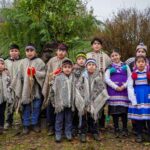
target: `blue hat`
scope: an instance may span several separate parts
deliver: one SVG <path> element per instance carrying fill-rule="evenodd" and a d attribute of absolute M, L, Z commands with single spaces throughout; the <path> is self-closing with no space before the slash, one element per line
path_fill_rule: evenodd
<path fill-rule="evenodd" d="M 87 60 L 85 64 L 87 66 L 88 63 L 93 63 L 97 66 L 96 60 L 92 58 L 91 58 L 87 59 Z"/>

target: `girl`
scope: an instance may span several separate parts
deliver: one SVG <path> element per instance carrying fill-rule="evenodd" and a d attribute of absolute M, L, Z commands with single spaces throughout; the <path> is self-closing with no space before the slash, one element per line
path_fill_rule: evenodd
<path fill-rule="evenodd" d="M 143 56 L 137 56 L 135 60 L 135 64 L 137 69 L 132 73 L 132 79 L 131 77 L 128 85 L 128 89 L 129 99 L 130 99 L 132 103 L 129 107 L 128 114 L 128 118 L 134 120 L 136 120 L 136 128 L 137 136 L 136 141 L 138 142 L 142 142 L 143 140 L 142 135 L 143 125 L 143 121 L 147 123 L 148 129 L 148 133 L 150 137 L 150 85 L 149 87 L 150 80 L 150 76 L 149 67 L 147 67 L 146 62 L 146 58 Z"/>
<path fill-rule="evenodd" d="M 105 75 L 105 81 L 107 85 L 107 87 L 108 93 L 110 97 L 108 101 L 109 109 L 109 114 L 112 115 L 113 119 L 116 136 L 117 137 L 121 136 L 120 135 L 120 131 L 118 121 L 119 123 L 119 117 L 121 117 L 123 126 L 122 133 L 123 136 L 127 136 L 128 131 L 127 128 L 127 115 L 129 102 L 128 98 L 127 89 L 127 85 L 128 79 L 131 74 L 129 67 L 124 63 L 121 61 L 121 57 L 119 51 L 119 49 L 115 48 L 117 49 L 113 49 L 111 55 L 112 64 L 107 68 Z"/>

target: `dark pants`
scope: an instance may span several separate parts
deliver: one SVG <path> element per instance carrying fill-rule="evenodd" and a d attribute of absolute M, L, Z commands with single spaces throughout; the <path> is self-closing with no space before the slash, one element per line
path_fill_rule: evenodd
<path fill-rule="evenodd" d="M 56 114 L 55 129 L 55 134 L 58 135 L 62 135 L 63 128 L 64 126 L 65 131 L 65 135 L 69 135 L 72 134 L 72 122 L 73 116 L 72 112 L 70 108 L 65 108 L 64 110 Z"/>
<path fill-rule="evenodd" d="M 39 120 L 39 118 L 41 107 L 42 100 L 40 99 L 34 99 L 32 103 L 23 105 L 23 111 L 22 115 L 23 125 L 26 126 L 30 126 L 30 124 L 33 125 L 37 125 Z"/>
<path fill-rule="evenodd" d="M 52 128 L 54 131 L 55 123 L 55 118 L 56 116 L 54 112 L 54 108 L 51 103 L 50 106 L 49 104 L 46 111 L 46 115 L 47 123 L 51 129 Z"/>
<path fill-rule="evenodd" d="M 4 127 L 5 115 L 6 102 L 2 102 L 4 103 L 0 104 L 0 127 Z"/>
<path fill-rule="evenodd" d="M 142 135 L 144 127 L 143 124 L 146 123 L 148 129 L 148 133 L 150 136 L 150 120 L 144 121 L 141 120 L 137 120 L 136 123 L 136 129 L 137 135 Z"/>
<path fill-rule="evenodd" d="M 81 125 L 79 128 L 80 135 L 81 134 L 86 134 L 89 128 L 90 133 L 95 134 L 99 134 L 98 127 L 98 122 L 95 122 L 95 121 L 88 112 L 87 114 L 82 116 Z"/>
<path fill-rule="evenodd" d="M 78 130 L 79 123 L 79 119 L 78 112 L 76 109 L 75 112 L 73 114 L 73 129 Z"/>
<path fill-rule="evenodd" d="M 10 103 L 5 104 L 7 105 L 6 110 L 6 122 L 11 125 L 13 124 L 13 114 L 14 114 L 12 110 L 13 105 L 12 107 L 12 105 L 14 104 Z"/>
<path fill-rule="evenodd" d="M 104 128 L 105 126 L 105 121 L 106 115 L 104 113 L 104 109 L 101 113 L 101 117 L 99 119 L 99 124 L 100 128 Z"/>
<path fill-rule="evenodd" d="M 113 119 L 114 126 L 115 130 L 119 129 L 119 117 L 121 117 L 123 128 L 123 130 L 127 130 L 127 114 L 125 113 L 121 113 L 123 114 L 114 114 L 112 115 Z"/>

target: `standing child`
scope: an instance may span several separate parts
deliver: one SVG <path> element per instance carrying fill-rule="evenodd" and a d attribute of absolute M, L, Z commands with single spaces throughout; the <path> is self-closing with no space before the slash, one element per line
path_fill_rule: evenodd
<path fill-rule="evenodd" d="M 63 128 L 64 126 L 64 130 L 66 138 L 70 141 L 72 140 L 72 118 L 73 120 L 72 111 L 73 109 L 74 93 L 73 74 L 72 76 L 73 65 L 72 61 L 68 59 L 67 59 L 62 62 L 62 73 L 55 77 L 53 88 L 54 92 L 54 106 L 56 115 L 55 126 L 55 136 L 56 142 L 61 142 L 62 136 Z"/>
<path fill-rule="evenodd" d="M 30 44 L 26 46 L 25 50 L 26 58 L 22 60 L 19 70 L 15 79 L 12 84 L 12 89 L 14 90 L 15 94 L 15 95 L 18 99 L 18 105 L 17 110 L 21 105 L 22 107 L 22 114 L 23 132 L 24 134 L 28 134 L 30 130 L 29 129 L 30 125 L 32 125 L 32 128 L 35 132 L 39 132 L 40 130 L 38 125 L 40 110 L 42 102 L 41 97 L 41 90 L 44 82 L 45 74 L 45 65 L 43 61 L 39 58 L 37 58 L 37 51 L 34 45 L 35 44 Z"/>
<path fill-rule="evenodd" d="M 150 65 L 150 61 L 147 56 L 147 46 L 143 44 L 145 43 L 139 43 L 136 48 L 136 52 L 135 53 L 135 57 L 132 57 L 133 58 L 129 58 L 126 62 L 129 66 L 131 70 L 131 71 L 135 71 L 137 69 L 135 63 L 135 58 L 136 57 L 139 56 L 143 56 L 146 57 L 146 64 L 148 68 Z M 132 120 L 132 129 L 133 133 L 136 133 L 136 120 Z M 146 131 L 147 130 L 146 123 L 143 121 L 144 130 Z"/>
<path fill-rule="evenodd" d="M 47 107 L 47 112 L 46 117 L 47 115 L 48 131 L 48 135 L 53 135 L 54 133 L 55 119 L 54 108 L 50 102 L 49 106 L 47 103 L 49 95 L 48 95 L 50 88 L 50 84 L 54 77 L 55 71 L 57 72 L 58 69 L 58 72 L 61 67 L 62 63 L 62 62 L 66 57 L 68 48 L 67 45 L 66 45 L 62 43 L 63 44 L 59 44 L 56 52 L 56 56 L 52 58 L 51 58 L 47 64 L 47 70 L 46 77 L 43 88 L 42 92 L 44 97 L 44 100 L 43 107 Z"/>
<path fill-rule="evenodd" d="M 146 58 L 142 56 L 139 56 L 135 58 L 135 64 L 137 69 L 132 73 L 132 79 L 131 77 L 128 85 L 128 89 L 129 99 L 130 99 L 132 103 L 129 107 L 128 114 L 128 118 L 134 120 L 136 120 L 136 128 L 137 136 L 136 141 L 138 142 L 142 142 L 143 140 L 142 133 L 143 135 L 143 122 L 146 122 L 148 127 L 148 134 L 150 139 L 150 84 L 150 72 L 149 67 L 146 66 Z"/>
<path fill-rule="evenodd" d="M 87 129 L 92 133 L 94 140 L 99 141 L 100 141 L 98 125 L 98 120 L 99 112 L 103 110 L 102 109 L 106 101 L 109 97 L 107 93 L 106 89 L 104 85 L 102 77 L 97 69 L 96 60 L 92 58 L 86 60 L 86 67 L 87 71 L 84 74 L 82 80 L 81 78 L 77 85 L 76 84 L 76 89 L 75 104 L 78 110 L 78 112 L 80 116 L 80 122 L 79 126 L 80 130 L 80 141 L 82 142 L 86 142 L 86 137 Z M 88 128 L 87 127 L 88 124 Z"/>
<path fill-rule="evenodd" d="M 9 102 L 10 103 L 12 99 L 11 100 L 10 85 L 11 81 L 10 77 L 8 73 L 9 72 L 5 70 L 5 64 L 3 59 L 1 57 L 0 60 L 0 134 L 4 133 L 3 132 L 4 126 L 5 116 L 5 112 L 6 102 Z"/>
<path fill-rule="evenodd" d="M 102 40 L 100 38 L 96 37 L 91 41 L 91 45 L 93 50 L 94 51 L 87 53 L 87 58 L 92 58 L 96 60 L 97 66 L 97 67 L 101 73 L 104 78 L 105 69 L 109 66 L 108 65 L 112 64 L 111 63 L 111 61 L 108 55 L 102 50 L 103 44 Z M 103 110 L 101 118 L 99 120 L 101 129 L 102 128 L 106 127 L 105 126 L 105 115 Z"/>
<path fill-rule="evenodd" d="M 119 49 L 115 48 L 117 49 L 113 49 L 110 56 L 111 56 L 112 63 L 107 69 L 105 75 L 105 81 L 107 85 L 107 87 L 108 93 L 110 97 L 108 101 L 109 110 L 109 114 L 112 115 L 113 119 L 114 126 L 116 137 L 119 137 L 120 135 L 119 123 L 119 119 L 121 116 L 123 126 L 122 130 L 122 134 L 123 136 L 127 136 L 128 132 L 127 127 L 127 117 L 129 101 L 127 91 L 127 86 L 128 78 L 130 77 L 131 73 L 129 68 L 126 64 L 121 61 L 121 57 L 119 51 Z"/>
<path fill-rule="evenodd" d="M 9 53 L 10 57 L 7 59 L 5 61 L 6 68 L 7 68 L 10 74 L 11 80 L 12 82 L 14 78 L 15 78 L 16 74 L 18 71 L 21 61 L 20 57 L 20 53 L 19 46 L 15 44 L 13 44 L 10 46 Z M 6 123 L 4 127 L 6 131 L 9 127 L 12 127 L 13 121 L 13 104 L 11 104 L 7 102 L 6 111 Z M 13 95 L 14 97 L 14 94 Z M 14 98 L 15 100 L 15 97 Z"/>
<path fill-rule="evenodd" d="M 77 83 L 78 84 L 79 81 L 85 71 L 86 54 L 83 52 L 79 52 L 76 56 L 76 65 L 75 63 L 73 72 L 75 80 L 74 82 L 76 86 Z M 78 131 L 79 119 L 77 110 L 76 108 L 73 116 L 73 136 L 74 134 L 75 136 Z"/>

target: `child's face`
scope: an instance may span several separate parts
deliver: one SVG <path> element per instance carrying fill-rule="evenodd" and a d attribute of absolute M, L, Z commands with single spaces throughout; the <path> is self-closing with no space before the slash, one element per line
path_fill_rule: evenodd
<path fill-rule="evenodd" d="M 65 57 L 67 53 L 65 50 L 62 50 L 58 49 L 56 53 L 57 57 L 60 59 L 66 58 Z"/>
<path fill-rule="evenodd" d="M 116 52 L 112 52 L 111 57 L 110 55 L 112 62 L 117 63 L 121 62 L 120 61 L 120 57 L 121 58 L 120 54 Z"/>
<path fill-rule="evenodd" d="M 143 71 L 145 69 L 146 63 L 144 59 L 142 58 L 140 58 L 136 61 L 136 65 L 139 71 Z"/>
<path fill-rule="evenodd" d="M 102 48 L 102 46 L 100 42 L 98 41 L 94 41 L 93 45 L 92 43 L 92 48 L 94 52 L 99 52 Z"/>
<path fill-rule="evenodd" d="M 136 56 L 142 56 L 146 57 L 146 51 L 143 49 L 138 49 L 136 53 Z"/>
<path fill-rule="evenodd" d="M 88 63 L 86 67 L 88 72 L 88 73 L 92 74 L 96 71 L 96 67 L 97 68 L 95 64 L 91 62 L 92 63 Z"/>
<path fill-rule="evenodd" d="M 5 68 L 4 62 L 2 61 L 0 61 L 0 72 L 2 72 Z"/>
<path fill-rule="evenodd" d="M 86 59 L 83 57 L 78 57 L 77 60 L 77 64 L 80 66 L 84 66 L 85 64 Z"/>
<path fill-rule="evenodd" d="M 65 64 L 62 66 L 62 70 L 65 75 L 70 75 L 72 71 L 73 67 L 73 66 L 69 64 Z"/>
<path fill-rule="evenodd" d="M 20 54 L 19 50 L 17 49 L 10 49 L 9 54 L 12 59 L 18 59 Z"/>
<path fill-rule="evenodd" d="M 37 56 L 37 54 L 35 50 L 31 49 L 27 49 L 25 53 L 26 53 L 26 57 L 29 59 L 31 59 Z"/>

